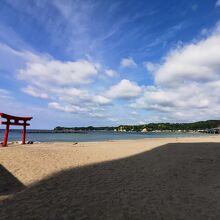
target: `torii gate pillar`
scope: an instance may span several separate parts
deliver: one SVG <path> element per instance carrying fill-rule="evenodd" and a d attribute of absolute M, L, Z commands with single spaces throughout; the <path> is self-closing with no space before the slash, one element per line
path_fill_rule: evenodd
<path fill-rule="evenodd" d="M 9 130 L 10 125 L 21 126 L 23 126 L 22 137 L 22 144 L 25 144 L 26 134 L 26 126 L 29 126 L 30 124 L 26 122 L 29 121 L 33 118 L 31 117 L 20 117 L 4 114 L 6 113 L 0 113 L 0 118 L 3 118 L 7 120 L 5 121 L 1 121 L 1 125 L 2 124 L 6 125 L 5 134 L 4 133 L 4 138 L 2 146 L 7 146 L 7 145 Z"/>

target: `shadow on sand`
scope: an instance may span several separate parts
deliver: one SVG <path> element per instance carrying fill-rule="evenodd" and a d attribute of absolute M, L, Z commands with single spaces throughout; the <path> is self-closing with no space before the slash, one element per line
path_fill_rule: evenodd
<path fill-rule="evenodd" d="M 24 189 L 25 187 L 19 180 L 2 165 L 0 163 L 0 196 L 4 195 L 8 195 L 19 191 Z"/>
<path fill-rule="evenodd" d="M 72 169 L 64 171 L 41 181 L 21 192 L 14 195 L 14 197 L 2 201 L 0 205 L 0 219 L 111 219 L 115 220 L 120 219 L 168 220 L 190 219 L 195 220 L 220 219 L 220 144 L 216 143 L 177 143 L 173 144 L 168 144 L 143 153 L 126 158 Z"/>

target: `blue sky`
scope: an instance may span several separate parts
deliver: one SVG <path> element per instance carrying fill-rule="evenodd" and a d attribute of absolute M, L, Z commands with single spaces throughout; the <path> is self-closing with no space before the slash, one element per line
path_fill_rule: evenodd
<path fill-rule="evenodd" d="M 139 124 L 153 122 L 184 122 L 211 119 L 219 119 L 220 111 L 220 100 L 218 96 L 220 89 L 220 1 L 213 0 L 193 1 L 163 1 L 159 0 L 149 1 L 118 0 L 113 1 L 101 0 L 94 1 L 56 0 L 17 1 L 9 0 L 0 0 L 0 111 L 17 115 L 29 115 L 34 116 L 31 128 L 52 128 L 58 125 L 65 126 L 93 126 L 128 124 Z"/>

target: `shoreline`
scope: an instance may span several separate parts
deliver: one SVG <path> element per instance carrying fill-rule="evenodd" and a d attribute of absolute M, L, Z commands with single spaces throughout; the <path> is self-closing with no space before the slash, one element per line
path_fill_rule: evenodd
<path fill-rule="evenodd" d="M 86 143 L 91 142 L 95 142 L 122 141 L 135 141 L 140 140 L 163 139 L 172 139 L 179 138 L 177 139 L 188 138 L 201 138 L 216 137 L 216 138 L 220 137 L 220 135 L 218 134 L 211 134 L 201 133 L 197 132 L 199 133 L 189 133 L 188 132 L 189 136 L 186 135 L 188 133 L 180 133 L 185 135 L 182 136 L 172 136 L 166 135 L 168 136 L 162 136 L 156 137 L 152 135 L 153 136 L 145 137 L 141 137 L 141 135 L 145 135 L 148 133 L 138 133 L 138 137 L 126 138 L 121 137 L 121 139 L 106 139 L 88 140 L 80 140 L 76 138 L 76 140 L 70 140 L 62 141 L 64 140 L 59 141 L 59 139 L 55 140 L 40 140 L 40 138 L 36 140 L 36 137 L 32 138 L 27 138 L 26 143 L 28 142 L 39 143 L 55 143 L 53 142 L 62 143 L 81 143 L 85 142 Z M 9 137 L 9 142 L 8 140 L 9 145 L 13 144 L 17 144 L 22 141 L 18 140 L 10 140 L 10 135 Z M 73 133 L 66 133 L 64 134 L 70 135 Z M 65 133 L 63 133 L 56 133 L 61 135 Z M 178 132 L 176 132 L 176 134 L 181 134 Z M 48 133 L 51 134 L 57 134 L 55 133 Z M 131 132 L 127 132 L 128 134 Z M 82 133 L 79 135 L 83 135 Z M 117 132 L 120 133 L 122 132 Z M 80 133 L 75 133 L 78 134 Z"/>
<path fill-rule="evenodd" d="M 160 140 L 167 139 L 177 139 L 200 138 L 219 138 L 220 140 L 220 135 L 218 134 L 201 134 L 203 135 L 189 136 L 180 136 L 174 137 L 170 136 L 158 137 L 146 137 L 142 138 L 126 139 L 115 139 L 103 140 L 99 140 L 89 141 L 91 140 L 85 141 L 86 140 L 78 141 L 33 141 L 33 144 L 46 143 L 82 143 L 99 142 L 97 143 L 101 142 L 126 141 L 134 141 L 141 140 L 139 141 L 148 140 L 153 140 L 162 139 Z M 9 144 L 19 144 L 17 143 L 22 141 L 17 140 L 13 140 L 15 141 L 8 141 Z M 59 133 L 57 134 L 61 134 L 63 133 Z M 28 142 L 29 140 L 25 141 Z"/>

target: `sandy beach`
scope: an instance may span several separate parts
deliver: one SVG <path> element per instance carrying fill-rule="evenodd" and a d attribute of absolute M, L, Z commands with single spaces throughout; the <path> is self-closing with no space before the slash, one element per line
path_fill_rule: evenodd
<path fill-rule="evenodd" d="M 64 143 L 44 143 L 29 145 L 12 145 L 0 149 L 0 219 L 133 219 L 168 219 L 190 219 L 195 220 L 220 219 L 220 136 L 184 138 L 169 138 L 98 142 Z"/>

